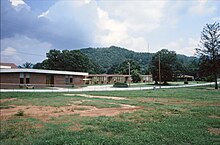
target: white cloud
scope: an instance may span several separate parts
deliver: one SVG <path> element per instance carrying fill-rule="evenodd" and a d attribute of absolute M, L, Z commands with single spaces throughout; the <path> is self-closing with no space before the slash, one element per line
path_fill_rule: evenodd
<path fill-rule="evenodd" d="M 10 47 L 8 47 L 4 49 L 3 50 L 2 52 L 1 50 L 1 62 L 20 62 L 22 59 L 19 57 L 15 48 L 8 46 Z"/>
<path fill-rule="evenodd" d="M 19 11 L 23 9 L 30 10 L 30 7 L 22 0 L 10 0 L 11 3 L 13 7 L 16 11 Z"/>
<path fill-rule="evenodd" d="M 96 37 L 96 42 L 101 45 L 104 46 L 116 45 L 121 47 L 125 47 L 132 50 L 137 51 L 146 51 L 145 49 L 147 45 L 146 40 L 142 37 L 135 37 L 128 34 L 128 26 L 124 23 L 120 23 L 120 22 L 113 19 L 109 18 L 108 12 L 105 11 L 99 8 L 97 8 L 99 18 L 98 25 L 98 29 L 99 27 L 98 33 Z"/>
<path fill-rule="evenodd" d="M 181 38 L 174 41 L 171 41 L 171 42 L 163 46 L 162 48 L 168 48 L 170 50 L 175 51 L 179 54 L 184 54 L 189 56 L 193 56 L 194 55 L 196 51 L 195 52 L 195 48 L 197 48 L 199 43 L 199 39 L 197 38 L 189 38 L 187 39 Z"/>
<path fill-rule="evenodd" d="M 122 23 L 127 26 L 130 30 L 128 31 L 131 31 L 136 34 L 141 31 L 148 32 L 154 30 L 159 27 L 161 23 L 159 23 L 163 20 L 165 7 L 167 3 L 166 1 L 159 1 L 161 2 L 155 1 L 101 1 L 98 3 L 100 8 L 107 12 L 108 12 L 110 18 L 118 21 Z"/>
<path fill-rule="evenodd" d="M 220 22 L 220 16 L 219 17 L 215 17 L 211 19 L 216 22 Z"/>
<path fill-rule="evenodd" d="M 12 56 L 17 55 L 16 49 L 15 49 L 11 47 L 9 47 L 5 48 L 2 52 L 2 55 L 8 56 Z"/>
<path fill-rule="evenodd" d="M 26 3 L 22 0 L 10 0 L 10 1 L 13 6 L 24 5 Z"/>
<path fill-rule="evenodd" d="M 46 42 L 40 42 L 39 40 L 30 38 L 26 36 L 20 35 L 16 35 L 16 36 L 9 38 L 1 39 L 1 51 L 2 49 L 1 55 L 2 61 L 7 62 L 13 62 L 17 64 L 21 64 L 27 62 L 27 61 L 30 62 L 35 63 L 41 61 L 46 58 L 45 54 L 51 49 L 53 49 L 53 46 L 50 44 Z"/>
<path fill-rule="evenodd" d="M 38 18 L 45 17 L 49 14 L 49 10 L 48 10 L 44 12 L 38 16 Z"/>
<path fill-rule="evenodd" d="M 190 14 L 203 15 L 208 15 L 212 14 L 217 10 L 215 4 L 216 3 L 210 3 L 210 1 L 206 0 L 198 0 L 200 1 L 195 1 L 193 2 L 191 7 L 189 8 L 189 12 Z M 218 2 L 217 0 L 217 5 L 219 5 Z"/>

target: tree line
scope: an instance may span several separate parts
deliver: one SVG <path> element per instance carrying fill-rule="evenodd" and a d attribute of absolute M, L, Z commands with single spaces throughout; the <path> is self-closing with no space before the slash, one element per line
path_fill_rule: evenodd
<path fill-rule="evenodd" d="M 96 49 L 90 48 L 78 50 L 50 50 L 46 55 L 47 59 L 41 62 L 34 65 L 28 62 L 19 67 L 32 67 L 36 69 L 43 69 L 62 70 L 71 71 L 88 72 L 92 74 L 98 74 L 102 73 L 111 74 L 129 74 L 129 69 L 128 64 L 130 65 L 130 69 L 132 77 L 134 82 L 138 82 L 140 79 L 140 74 L 152 74 L 156 84 L 159 81 L 163 82 L 163 84 L 167 84 L 167 82 L 172 80 L 176 80 L 178 76 L 185 75 L 185 74 L 194 76 L 196 80 L 202 80 L 215 81 L 215 88 L 218 88 L 217 81 L 218 77 L 220 73 L 220 26 L 218 22 L 213 24 L 207 24 L 203 29 L 201 36 L 201 40 L 199 44 L 199 48 L 196 48 L 196 53 L 197 57 L 188 57 L 176 54 L 176 52 L 163 49 L 154 54 L 148 53 L 136 53 L 119 47 L 111 46 L 109 49 L 105 48 L 101 49 L 101 48 Z"/>

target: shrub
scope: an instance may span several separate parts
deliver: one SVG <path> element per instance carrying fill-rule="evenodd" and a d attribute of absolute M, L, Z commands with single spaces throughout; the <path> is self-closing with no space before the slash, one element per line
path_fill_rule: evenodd
<path fill-rule="evenodd" d="M 184 84 L 188 84 L 188 81 L 184 81 Z"/>
<path fill-rule="evenodd" d="M 128 87 L 128 84 L 127 83 L 123 83 L 118 82 L 114 83 L 113 87 L 126 88 Z"/>
<path fill-rule="evenodd" d="M 22 110 L 18 110 L 18 112 L 14 115 L 17 116 L 24 116 L 24 111 Z"/>

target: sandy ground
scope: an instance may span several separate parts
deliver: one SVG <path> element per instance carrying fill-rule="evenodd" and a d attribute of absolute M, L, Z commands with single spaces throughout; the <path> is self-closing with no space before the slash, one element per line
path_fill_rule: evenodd
<path fill-rule="evenodd" d="M 0 99 L 0 103 L 2 103 L 12 101 L 17 100 L 17 98 L 8 98 L 6 99 Z"/>
<path fill-rule="evenodd" d="M 48 106 L 38 106 L 28 105 L 24 106 L 10 105 L 9 108 L 3 109 L 0 110 L 1 116 L 0 115 L 0 120 L 10 119 L 12 117 L 17 113 L 20 111 L 22 111 L 24 112 L 24 116 L 28 116 L 40 119 L 40 120 L 47 121 L 51 118 L 49 117 L 58 117 L 64 115 L 78 114 L 81 116 L 88 116 L 92 117 L 103 116 L 113 116 L 117 115 L 121 113 L 131 112 L 144 108 L 139 106 L 135 106 L 124 104 L 118 104 L 122 107 L 118 108 L 97 108 L 94 106 L 89 106 L 79 105 L 69 104 L 69 106 L 56 107 Z M 1 99 L 1 102 L 11 101 L 16 100 L 16 98 L 13 98 L 9 99 Z"/>

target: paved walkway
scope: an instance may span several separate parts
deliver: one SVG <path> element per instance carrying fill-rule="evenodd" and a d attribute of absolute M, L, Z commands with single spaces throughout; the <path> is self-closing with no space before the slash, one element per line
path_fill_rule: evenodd
<path fill-rule="evenodd" d="M 0 92 L 78 92 L 95 91 L 117 91 L 128 90 L 126 91 L 133 90 L 149 90 L 160 89 L 160 87 L 158 86 L 137 87 L 123 88 L 115 88 L 111 86 L 113 85 L 103 85 L 97 86 L 91 86 L 79 88 L 74 89 L 72 88 L 62 88 L 44 89 L 0 89 Z M 175 88 L 182 88 L 186 87 L 203 86 L 212 85 L 215 83 L 205 83 L 201 84 L 190 84 L 186 85 L 172 86 L 161 86 L 162 89 Z"/>

